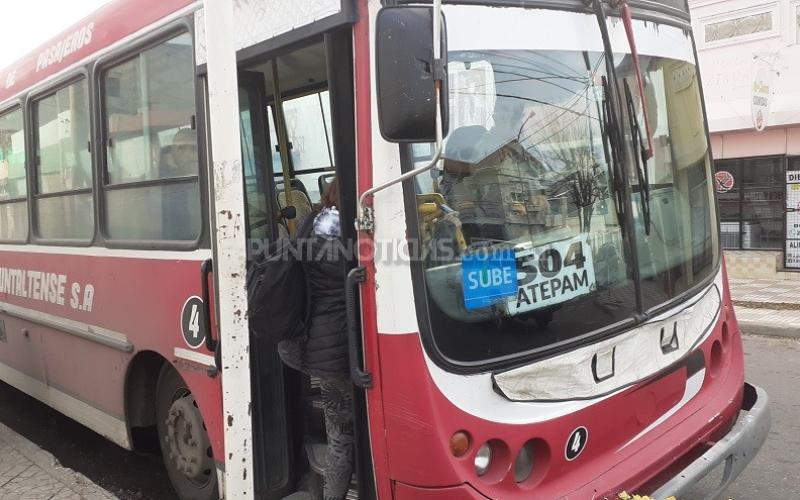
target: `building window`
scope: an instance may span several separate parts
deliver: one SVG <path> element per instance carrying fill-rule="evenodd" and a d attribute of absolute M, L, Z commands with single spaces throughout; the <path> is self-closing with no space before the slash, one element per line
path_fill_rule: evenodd
<path fill-rule="evenodd" d="M 92 187 L 92 164 L 90 150 L 90 126 L 87 83 L 83 79 L 59 89 L 53 93 L 34 102 L 33 113 L 35 122 L 36 198 L 37 226 L 38 234 L 41 238 L 64 240 L 90 240 L 94 233 L 94 217 Z"/>
<path fill-rule="evenodd" d="M 769 157 L 729 160 L 719 160 L 715 162 L 716 176 L 716 186 L 720 207 L 720 215 L 723 247 L 735 249 L 783 249 L 785 178 L 783 157 Z"/>
<path fill-rule="evenodd" d="M 109 239 L 147 241 L 195 241 L 200 234 L 201 222 L 197 136 L 195 128 L 195 97 L 193 51 L 190 34 L 181 34 L 104 71 L 101 81 L 104 99 L 103 116 L 106 137 L 105 190 L 105 232 Z"/>
<path fill-rule="evenodd" d="M 796 32 L 795 30 L 796 43 L 800 44 L 800 4 L 799 4 L 795 6 L 795 10 Z"/>
<path fill-rule="evenodd" d="M 704 25 L 704 42 L 707 44 L 741 38 L 752 38 L 760 35 L 765 36 L 775 33 L 777 28 L 777 23 L 775 19 L 775 8 L 773 7 L 766 11 L 756 12 L 741 14 L 735 17 L 719 18 L 706 21 Z"/>
<path fill-rule="evenodd" d="M 25 162 L 25 143 L 23 121 L 23 115 L 21 107 L 0 115 L 0 241 L 21 241 L 27 239 L 28 223 L 26 196 L 27 192 Z"/>

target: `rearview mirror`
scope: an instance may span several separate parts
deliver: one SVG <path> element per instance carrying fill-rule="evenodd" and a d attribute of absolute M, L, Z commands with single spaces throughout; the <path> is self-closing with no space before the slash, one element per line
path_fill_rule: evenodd
<path fill-rule="evenodd" d="M 433 38 L 433 7 L 385 7 L 378 12 L 376 26 L 376 60 L 379 127 L 384 139 L 391 142 L 436 142 L 436 98 L 434 81 L 438 77 L 442 79 L 440 101 L 443 134 L 448 130 L 448 105 L 446 59 L 446 36 L 443 19 L 441 34 L 441 63 L 438 69 L 434 63 Z"/>

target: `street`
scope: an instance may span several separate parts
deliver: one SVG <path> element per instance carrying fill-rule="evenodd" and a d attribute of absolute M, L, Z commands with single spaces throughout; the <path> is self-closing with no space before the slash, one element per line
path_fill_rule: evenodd
<path fill-rule="evenodd" d="M 66 467 L 72 468 L 124 500 L 164 500 L 174 498 L 166 473 L 157 456 L 141 455 L 125 451 L 91 431 L 5 384 L 0 383 L 0 421 L 53 454 Z M 797 418 L 800 404 L 800 340 L 745 336 L 747 378 L 750 382 L 764 387 L 770 396 L 773 423 L 769 438 L 759 454 L 728 491 L 726 497 L 735 500 L 783 500 L 795 497 L 800 488 L 800 425 Z"/>
<path fill-rule="evenodd" d="M 772 419 L 772 427 L 768 438 L 760 452 L 726 493 L 732 500 L 775 500 L 796 498 L 800 487 L 800 423 L 798 419 L 800 408 L 800 342 L 792 339 L 744 336 L 745 348 L 746 380 L 765 389 L 769 393 Z"/>

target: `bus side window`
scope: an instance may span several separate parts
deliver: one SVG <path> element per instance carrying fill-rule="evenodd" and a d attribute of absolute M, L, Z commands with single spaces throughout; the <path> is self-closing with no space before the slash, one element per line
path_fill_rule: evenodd
<path fill-rule="evenodd" d="M 25 143 L 22 108 L 18 107 L 0 116 L 0 241 L 24 241 L 28 233 L 26 170 L 25 163 Z"/>
<path fill-rule="evenodd" d="M 284 100 L 283 104 L 287 135 L 289 141 L 294 177 L 302 183 L 312 203 L 319 203 L 321 196 L 319 189 L 319 177 L 326 171 L 332 171 L 334 167 L 333 147 L 331 133 L 329 92 L 325 90 L 299 97 Z"/>
<path fill-rule="evenodd" d="M 92 189 L 92 163 L 89 148 L 90 131 L 89 126 L 88 87 L 84 78 L 59 89 L 35 102 L 33 108 L 35 131 L 34 139 L 37 181 L 37 193 L 50 195 L 36 201 L 37 225 L 39 237 L 50 239 L 89 241 L 94 233 L 94 217 Z"/>
<path fill-rule="evenodd" d="M 197 133 L 193 126 L 195 113 L 193 50 L 190 35 L 184 33 L 135 55 L 131 59 L 104 70 L 101 82 L 104 92 L 103 118 L 106 136 L 105 208 L 105 230 L 108 238 L 120 240 L 143 240 L 192 241 L 198 238 L 201 229 Z"/>

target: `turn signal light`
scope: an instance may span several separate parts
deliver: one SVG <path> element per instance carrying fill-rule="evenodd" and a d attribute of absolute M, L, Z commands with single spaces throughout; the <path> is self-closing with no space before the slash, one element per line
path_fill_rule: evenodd
<path fill-rule="evenodd" d="M 470 440 L 469 436 L 466 432 L 462 431 L 457 431 L 451 436 L 449 444 L 451 453 L 456 457 L 460 457 L 467 453 L 469 449 L 470 445 Z"/>

